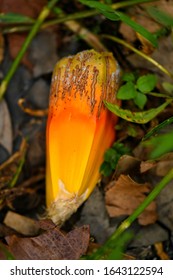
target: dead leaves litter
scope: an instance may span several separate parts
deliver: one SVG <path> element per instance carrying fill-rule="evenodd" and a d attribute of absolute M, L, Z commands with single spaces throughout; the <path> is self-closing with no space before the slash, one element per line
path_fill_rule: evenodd
<path fill-rule="evenodd" d="M 90 235 L 88 226 L 84 226 L 77 228 L 73 229 L 73 230 L 66 234 L 57 227 L 50 221 L 50 223 L 48 220 L 47 225 L 43 223 L 42 233 L 35 237 L 24 237 L 26 238 L 15 236 L 17 235 L 7 236 L 5 239 L 8 245 L 8 249 L 14 257 L 15 259 L 20 260 L 72 260 L 79 259 L 82 255 L 86 253 L 89 243 L 89 239 Z M 47 227 L 47 230 L 44 229 Z"/>
<path fill-rule="evenodd" d="M 142 203 L 146 196 L 150 191 L 151 187 L 148 183 L 142 184 L 137 183 L 130 178 L 130 177 L 125 175 L 121 175 L 118 179 L 119 180 L 111 182 L 108 186 L 108 190 L 107 190 L 105 195 L 106 205 L 107 210 L 110 217 L 117 217 L 121 215 L 129 215 Z M 147 225 L 156 222 L 157 217 L 156 210 L 156 206 L 155 202 L 152 202 L 144 211 L 138 218 L 139 223 L 142 225 Z"/>

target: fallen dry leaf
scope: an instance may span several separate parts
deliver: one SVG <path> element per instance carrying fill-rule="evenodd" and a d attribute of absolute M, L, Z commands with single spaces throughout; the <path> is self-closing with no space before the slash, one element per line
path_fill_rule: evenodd
<path fill-rule="evenodd" d="M 159 242 L 157 243 L 155 243 L 154 246 L 156 250 L 157 254 L 160 258 L 162 260 L 169 260 L 170 259 L 168 255 L 164 250 L 163 245 L 163 243 Z"/>
<path fill-rule="evenodd" d="M 7 105 L 4 99 L 0 103 L 0 144 L 7 150 L 10 155 L 12 151 L 12 143 L 13 139 L 12 138 L 12 129 L 11 120 Z"/>
<path fill-rule="evenodd" d="M 89 233 L 89 226 L 83 226 L 75 229 L 66 234 L 50 222 L 46 222 L 43 227 L 48 229 L 38 236 L 29 238 L 22 238 L 15 235 L 6 237 L 5 239 L 8 245 L 8 250 L 14 255 L 15 259 L 22 260 L 54 260 L 72 260 L 79 259 L 82 255 L 86 253 L 89 243 L 90 234 Z"/>
<path fill-rule="evenodd" d="M 15 0 L 17 1 L 11 0 L 0 0 L 0 9 L 2 13 L 16 13 L 25 15 L 29 17 L 35 18 L 37 17 L 40 10 L 46 3 L 48 1 L 44 0 L 39 0 L 35 1 L 29 0 Z"/>
<path fill-rule="evenodd" d="M 154 161 L 142 161 L 140 165 L 140 172 L 143 173 L 144 173 L 154 168 L 156 164 L 156 162 Z"/>
<path fill-rule="evenodd" d="M 17 1 L 9 0 L 0 0 L 0 9 L 1 13 L 15 13 L 24 15 L 33 18 L 37 18 L 41 10 L 45 5 L 47 1 L 45 0 L 39 0 L 35 1 L 29 0 L 15 0 Z M 13 59 L 15 58 L 21 48 L 26 37 L 27 33 L 14 33 L 16 34 L 11 33 L 13 34 L 8 34 L 7 38 L 8 38 L 10 54 Z M 28 53 L 27 51 L 22 60 L 22 61 L 30 70 L 32 67 L 32 65 L 28 57 Z"/>
<path fill-rule="evenodd" d="M 155 166 L 155 174 L 158 176 L 165 176 L 173 167 L 173 153 L 171 152 L 166 154 L 161 157 L 160 158 L 157 162 Z"/>
<path fill-rule="evenodd" d="M 114 174 L 114 178 L 118 178 L 121 174 L 129 174 L 135 171 L 136 172 L 138 171 L 139 173 L 140 161 L 138 158 L 128 155 L 124 155 L 122 156 L 121 156 L 116 167 L 115 173 Z"/>
<path fill-rule="evenodd" d="M 130 178 L 130 177 L 125 175 L 121 175 L 118 179 L 117 181 L 114 181 L 110 183 L 110 188 L 108 184 L 108 190 L 107 190 L 105 195 L 106 205 L 107 210 L 110 217 L 117 217 L 121 215 L 129 215 L 142 203 L 146 196 L 150 191 L 150 186 L 148 183 L 142 184 L 137 183 Z M 142 225 L 146 225 L 151 224 L 155 222 L 157 218 L 156 210 L 156 206 L 155 202 L 152 202 L 144 211 L 138 218 L 139 223 Z"/>
<path fill-rule="evenodd" d="M 140 171 L 141 173 L 148 172 L 148 171 L 152 174 L 156 176 L 161 176 L 161 177 L 166 175 L 173 167 L 173 153 L 171 152 L 162 156 L 158 159 L 154 161 L 155 160 L 142 161 L 140 165 Z"/>
<path fill-rule="evenodd" d="M 4 55 L 4 38 L 1 32 L 0 35 L 0 64 L 2 62 Z"/>

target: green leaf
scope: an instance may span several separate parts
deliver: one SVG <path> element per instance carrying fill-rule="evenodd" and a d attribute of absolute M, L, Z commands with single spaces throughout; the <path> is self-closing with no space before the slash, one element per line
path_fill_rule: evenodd
<path fill-rule="evenodd" d="M 119 90 L 118 89 L 117 97 L 118 99 L 125 100 L 133 99 L 136 95 L 136 92 L 135 85 L 131 82 L 130 81 L 125 84 L 126 85 L 121 86 Z"/>
<path fill-rule="evenodd" d="M 155 87 L 157 82 L 157 79 L 155 75 L 151 74 L 149 74 L 139 77 L 136 84 L 138 89 L 142 92 L 144 93 L 148 93 L 152 91 Z"/>
<path fill-rule="evenodd" d="M 14 256 L 13 256 L 9 250 L 8 250 L 4 244 L 0 242 L 0 252 L 1 250 L 4 254 L 7 260 L 15 260 Z"/>
<path fill-rule="evenodd" d="M 86 5 L 90 7 L 90 8 L 94 8 L 98 10 L 101 13 L 107 18 L 113 21 L 116 21 L 120 19 L 119 17 L 111 7 L 103 3 L 96 1 L 80 0 L 81 3 Z"/>
<path fill-rule="evenodd" d="M 104 102 L 106 107 L 112 112 L 116 115 L 130 122 L 144 124 L 150 121 L 155 117 L 162 111 L 163 111 L 166 106 L 171 103 L 171 100 L 169 100 L 167 101 L 158 107 L 146 111 L 138 112 L 134 112 L 127 110 L 123 109 L 117 105 L 109 103 L 110 102 Z"/>
<path fill-rule="evenodd" d="M 146 95 L 145 95 L 142 93 L 138 91 L 137 90 L 137 94 L 135 98 L 134 99 L 134 103 L 142 110 L 147 102 L 147 98 Z"/>
<path fill-rule="evenodd" d="M 117 237 L 116 243 L 113 239 L 112 241 L 109 245 L 106 251 L 106 259 L 109 260 L 119 260 L 123 259 L 123 253 L 124 253 L 128 243 L 134 238 L 134 233 L 131 232 L 133 231 L 124 231 L 118 239 Z M 106 249 L 106 246 L 105 247 Z"/>
<path fill-rule="evenodd" d="M 112 0 L 105 0 L 104 2 L 109 5 L 113 4 L 112 3 Z"/>
<path fill-rule="evenodd" d="M 132 20 L 131 19 L 130 17 L 121 12 L 115 11 L 109 6 L 100 2 L 96 1 L 94 1 L 80 0 L 80 2 L 92 8 L 95 8 L 107 18 L 113 21 L 115 21 L 120 20 L 124 22 L 137 32 L 139 33 L 152 43 L 154 47 L 157 47 L 158 45 L 157 40 L 154 35 L 145 29 L 144 27 L 137 23 Z"/>
<path fill-rule="evenodd" d="M 104 244 L 104 245 L 100 247 L 91 254 L 84 256 L 84 259 L 91 260 L 119 260 L 123 259 L 123 255 L 128 244 L 130 240 L 131 240 L 134 238 L 134 234 L 133 232 L 129 230 L 130 231 L 123 231 L 121 232 L 121 236 L 114 238 L 115 233 L 112 234 L 109 238 Z M 114 275 L 115 270 L 113 268 L 109 270 L 111 271 L 112 269 L 112 274 L 109 275 Z M 118 274 L 118 272 L 115 273 Z"/>
<path fill-rule="evenodd" d="M 166 153 L 173 151 L 173 132 L 163 135 L 160 135 L 156 137 L 154 137 L 149 140 L 145 142 L 144 141 L 144 145 L 150 146 L 152 147 L 152 151 L 150 155 L 150 158 L 153 159 L 157 158 L 165 154 Z"/>
<path fill-rule="evenodd" d="M 129 148 L 125 147 L 123 143 L 121 143 L 115 142 L 112 146 L 112 147 L 107 150 L 104 155 L 104 161 L 101 166 L 100 169 L 101 174 L 103 174 L 105 176 L 109 176 L 115 169 L 117 164 L 120 157 L 125 154 L 129 154 L 130 152 Z"/>
<path fill-rule="evenodd" d="M 157 133 L 162 129 L 168 125 L 171 125 L 169 124 L 173 123 L 173 117 L 171 117 L 167 119 L 158 125 L 156 126 L 145 135 L 142 140 L 143 141 L 151 137 L 152 135 Z"/>
<path fill-rule="evenodd" d="M 115 149 L 118 153 L 118 154 L 122 155 L 127 154 L 131 153 L 130 152 L 129 148 L 123 145 L 125 144 L 117 142 L 116 142 L 112 145 L 113 149 Z"/>
<path fill-rule="evenodd" d="M 129 81 L 134 82 L 135 80 L 135 75 L 134 74 L 130 72 L 131 73 L 124 73 L 122 77 L 122 81 L 131 82 Z"/>
<path fill-rule="evenodd" d="M 168 92 L 166 93 L 173 94 L 173 84 L 167 82 L 163 82 L 162 84 L 163 88 Z"/>
<path fill-rule="evenodd" d="M 165 12 L 162 11 L 155 7 L 150 6 L 146 8 L 146 9 L 148 13 L 154 20 L 167 27 L 173 26 L 173 17 Z"/>
<path fill-rule="evenodd" d="M 105 161 L 110 162 L 115 161 L 117 157 L 117 153 L 113 148 L 109 148 L 106 152 L 104 157 Z"/>
<path fill-rule="evenodd" d="M 14 13 L 9 13 L 5 14 L 1 13 L 0 16 L 0 22 L 3 23 L 32 23 L 35 21 L 31 18 L 20 14 Z"/>
<path fill-rule="evenodd" d="M 154 47 L 157 47 L 158 45 L 157 39 L 156 39 L 154 35 L 144 28 L 144 27 L 132 20 L 131 19 L 130 17 L 121 12 L 117 12 L 115 13 L 119 16 L 120 20 L 124 22 L 137 32 L 141 34 L 144 37 L 153 44 Z"/>
<path fill-rule="evenodd" d="M 100 173 L 104 176 L 106 177 L 111 175 L 112 171 L 112 169 L 110 165 L 111 164 L 105 161 L 101 164 L 100 169 Z"/>

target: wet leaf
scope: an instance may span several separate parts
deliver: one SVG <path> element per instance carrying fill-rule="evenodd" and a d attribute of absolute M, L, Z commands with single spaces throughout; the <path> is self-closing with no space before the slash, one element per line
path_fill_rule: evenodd
<path fill-rule="evenodd" d="M 50 228 L 38 236 L 29 238 L 20 238 L 15 235 L 7 237 L 6 238 L 9 247 L 9 251 L 11 251 L 15 258 L 19 260 L 29 259 L 34 260 L 47 260 L 45 259 L 52 260 L 72 260 L 79 259 L 82 255 L 86 253 L 89 243 L 89 226 L 83 226 L 75 229 L 66 234 L 55 226 L 55 224 L 53 229 L 52 222 Z"/>
<path fill-rule="evenodd" d="M 106 207 L 110 217 L 117 217 L 123 215 L 128 215 L 132 214 L 135 209 L 142 203 L 146 196 L 150 191 L 150 186 L 148 183 L 142 184 L 137 183 L 130 178 L 130 177 L 125 175 L 121 175 L 118 179 L 119 180 L 111 182 L 110 189 L 108 185 L 108 189 L 105 197 L 106 203 Z M 151 224 L 155 222 L 157 218 L 156 210 L 156 206 L 155 202 L 152 202 L 143 212 L 138 218 L 139 224 L 144 225 Z"/>
<path fill-rule="evenodd" d="M 117 105 L 112 104 L 108 102 L 104 102 L 106 107 L 112 112 L 116 115 L 130 122 L 144 124 L 150 121 L 155 117 L 161 112 L 165 109 L 166 105 L 167 106 L 173 101 L 169 100 L 167 101 L 158 107 L 146 111 L 138 112 L 133 112 L 129 110 L 126 110 L 121 108 Z"/>

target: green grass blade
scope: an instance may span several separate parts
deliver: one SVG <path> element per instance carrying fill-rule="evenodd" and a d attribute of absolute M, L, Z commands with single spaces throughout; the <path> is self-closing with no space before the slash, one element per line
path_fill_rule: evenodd
<path fill-rule="evenodd" d="M 146 7 L 148 8 L 146 9 L 148 13 L 154 20 L 158 22 L 164 26 L 169 27 L 173 26 L 173 17 L 165 12 L 162 11 L 155 7 L 149 6 L 150 7 Z"/>
<path fill-rule="evenodd" d="M 0 16 L 0 23 L 6 23 L 10 24 L 21 23 L 27 24 L 25 23 L 32 23 L 35 21 L 32 18 L 25 16 L 21 14 L 13 13 L 6 13 L 8 14 L 1 13 Z"/>

